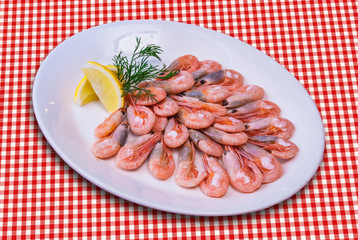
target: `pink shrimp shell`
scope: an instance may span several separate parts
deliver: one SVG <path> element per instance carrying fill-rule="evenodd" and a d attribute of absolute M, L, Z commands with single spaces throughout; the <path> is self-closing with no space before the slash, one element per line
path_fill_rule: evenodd
<path fill-rule="evenodd" d="M 179 106 L 174 100 L 169 97 L 166 97 L 163 101 L 153 106 L 153 110 L 154 112 L 157 116 L 166 117 L 172 116 L 176 114 L 179 110 Z"/>
<path fill-rule="evenodd" d="M 208 175 L 199 185 L 200 188 L 203 193 L 208 196 L 213 197 L 222 197 L 227 192 L 229 185 L 230 179 L 229 181 L 229 176 L 226 171 L 221 165 L 215 158 L 209 157 L 205 154 L 203 154 L 203 160 L 205 168 L 208 173 Z"/>

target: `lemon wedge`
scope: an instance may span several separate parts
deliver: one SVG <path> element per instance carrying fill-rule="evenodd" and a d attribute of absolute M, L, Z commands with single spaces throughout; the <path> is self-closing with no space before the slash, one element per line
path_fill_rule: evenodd
<path fill-rule="evenodd" d="M 82 106 L 86 104 L 95 100 L 98 100 L 98 97 L 92 87 L 89 81 L 88 80 L 87 76 L 84 76 L 77 86 L 75 91 L 74 98 L 74 104 L 75 102 L 78 106 Z M 117 74 L 117 67 L 113 65 L 106 65 L 106 67 L 114 73 Z"/>
<path fill-rule="evenodd" d="M 117 74 L 118 70 L 117 72 L 117 67 L 113 65 L 106 65 L 105 67 L 112 71 L 113 73 Z"/>
<path fill-rule="evenodd" d="M 123 88 L 115 73 L 108 68 L 96 62 L 88 61 L 81 69 L 84 74 L 85 74 L 90 85 L 108 112 L 111 113 L 120 108 L 124 107 L 124 99 L 122 96 Z"/>
<path fill-rule="evenodd" d="M 75 91 L 74 97 L 74 101 L 78 106 L 82 106 L 94 100 L 98 99 L 98 98 L 96 94 L 88 80 L 87 76 L 84 76 L 78 85 Z"/>

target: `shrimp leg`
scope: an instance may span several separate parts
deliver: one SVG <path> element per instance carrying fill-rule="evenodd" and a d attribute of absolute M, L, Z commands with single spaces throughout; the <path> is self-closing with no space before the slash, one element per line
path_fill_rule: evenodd
<path fill-rule="evenodd" d="M 178 168 L 175 179 L 177 184 L 180 186 L 188 188 L 194 187 L 200 184 L 200 182 L 204 180 L 207 176 L 207 172 L 205 171 L 199 173 L 195 164 L 195 150 L 194 146 L 192 142 L 187 141 L 181 148 L 179 152 L 179 156 L 178 160 L 179 160 Z"/>

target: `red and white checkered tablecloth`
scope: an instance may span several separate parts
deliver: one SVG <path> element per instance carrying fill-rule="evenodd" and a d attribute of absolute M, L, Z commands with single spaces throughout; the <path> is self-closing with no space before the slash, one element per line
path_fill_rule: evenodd
<path fill-rule="evenodd" d="M 199 238 L 206 235 L 211 238 L 243 239 L 358 239 L 358 206 L 357 192 L 358 178 L 357 166 L 358 146 L 357 138 L 358 64 L 358 1 L 237 1 L 233 0 L 189 1 L 163 1 L 157 0 L 127 1 L 27 1 L 0 0 L 0 114 L 1 118 L 0 129 L 1 140 L 0 149 L 0 238 L 5 239 L 60 239 L 69 238 L 116 239 Z M 264 210 L 244 215 L 221 217 L 197 217 L 168 213 L 134 204 L 110 194 L 87 181 L 70 168 L 52 149 L 41 132 L 35 119 L 31 100 L 32 86 L 37 69 L 50 51 L 67 38 L 83 30 L 105 23 L 132 19 L 158 19 L 189 23 L 218 31 L 239 39 L 268 54 L 291 72 L 309 92 L 322 116 L 326 137 L 326 148 L 323 160 L 315 176 L 304 188 L 288 200 Z"/>

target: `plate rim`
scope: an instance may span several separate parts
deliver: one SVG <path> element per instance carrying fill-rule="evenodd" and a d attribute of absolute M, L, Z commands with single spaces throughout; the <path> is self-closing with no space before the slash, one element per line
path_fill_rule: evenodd
<path fill-rule="evenodd" d="M 127 20 L 121 21 L 107 23 L 88 28 L 69 37 L 56 46 L 44 59 L 37 70 L 32 85 L 32 102 L 35 118 L 43 135 L 51 147 L 60 157 L 63 161 L 82 177 L 96 186 L 115 196 L 137 204 L 143 206 L 171 213 L 198 216 L 225 216 L 240 215 L 255 212 L 272 207 L 282 202 L 286 201 L 299 192 L 309 183 L 316 174 L 324 156 L 325 148 L 325 133 L 322 118 L 316 104 L 310 95 L 301 83 L 283 66 L 274 59 L 263 52 L 243 41 L 239 39 L 223 33 L 211 29 L 196 25 L 179 22 L 163 20 Z M 217 213 L 213 212 L 208 213 L 198 212 L 190 212 L 170 209 L 154 204 L 153 205 L 139 201 L 131 196 L 124 193 L 118 194 L 109 189 L 103 184 L 97 182 L 82 169 L 77 167 L 74 163 L 67 158 L 66 154 L 59 150 L 60 146 L 54 141 L 50 135 L 36 106 L 37 102 L 38 81 L 36 81 L 38 75 L 42 73 L 43 69 L 42 67 L 46 60 L 54 54 L 55 50 L 67 43 L 71 39 L 73 39 L 88 31 L 96 31 L 96 29 L 106 26 L 120 24 L 133 23 L 150 24 L 157 23 L 159 22 L 165 24 L 172 24 L 201 29 L 204 31 L 213 32 L 213 34 L 218 34 L 223 37 L 233 39 L 240 42 L 252 51 L 254 51 L 266 60 L 275 65 L 275 66 L 289 74 L 295 81 L 295 87 L 301 88 L 309 96 L 311 104 L 315 107 L 314 112 L 316 116 L 320 121 L 321 129 L 320 129 L 322 140 L 320 148 L 322 150 L 320 156 L 321 161 L 317 161 L 315 168 L 311 170 L 310 176 L 298 190 L 295 190 L 283 199 L 279 199 L 275 201 L 259 208 L 253 211 L 251 210 L 240 212 L 241 213 L 235 212 Z"/>

